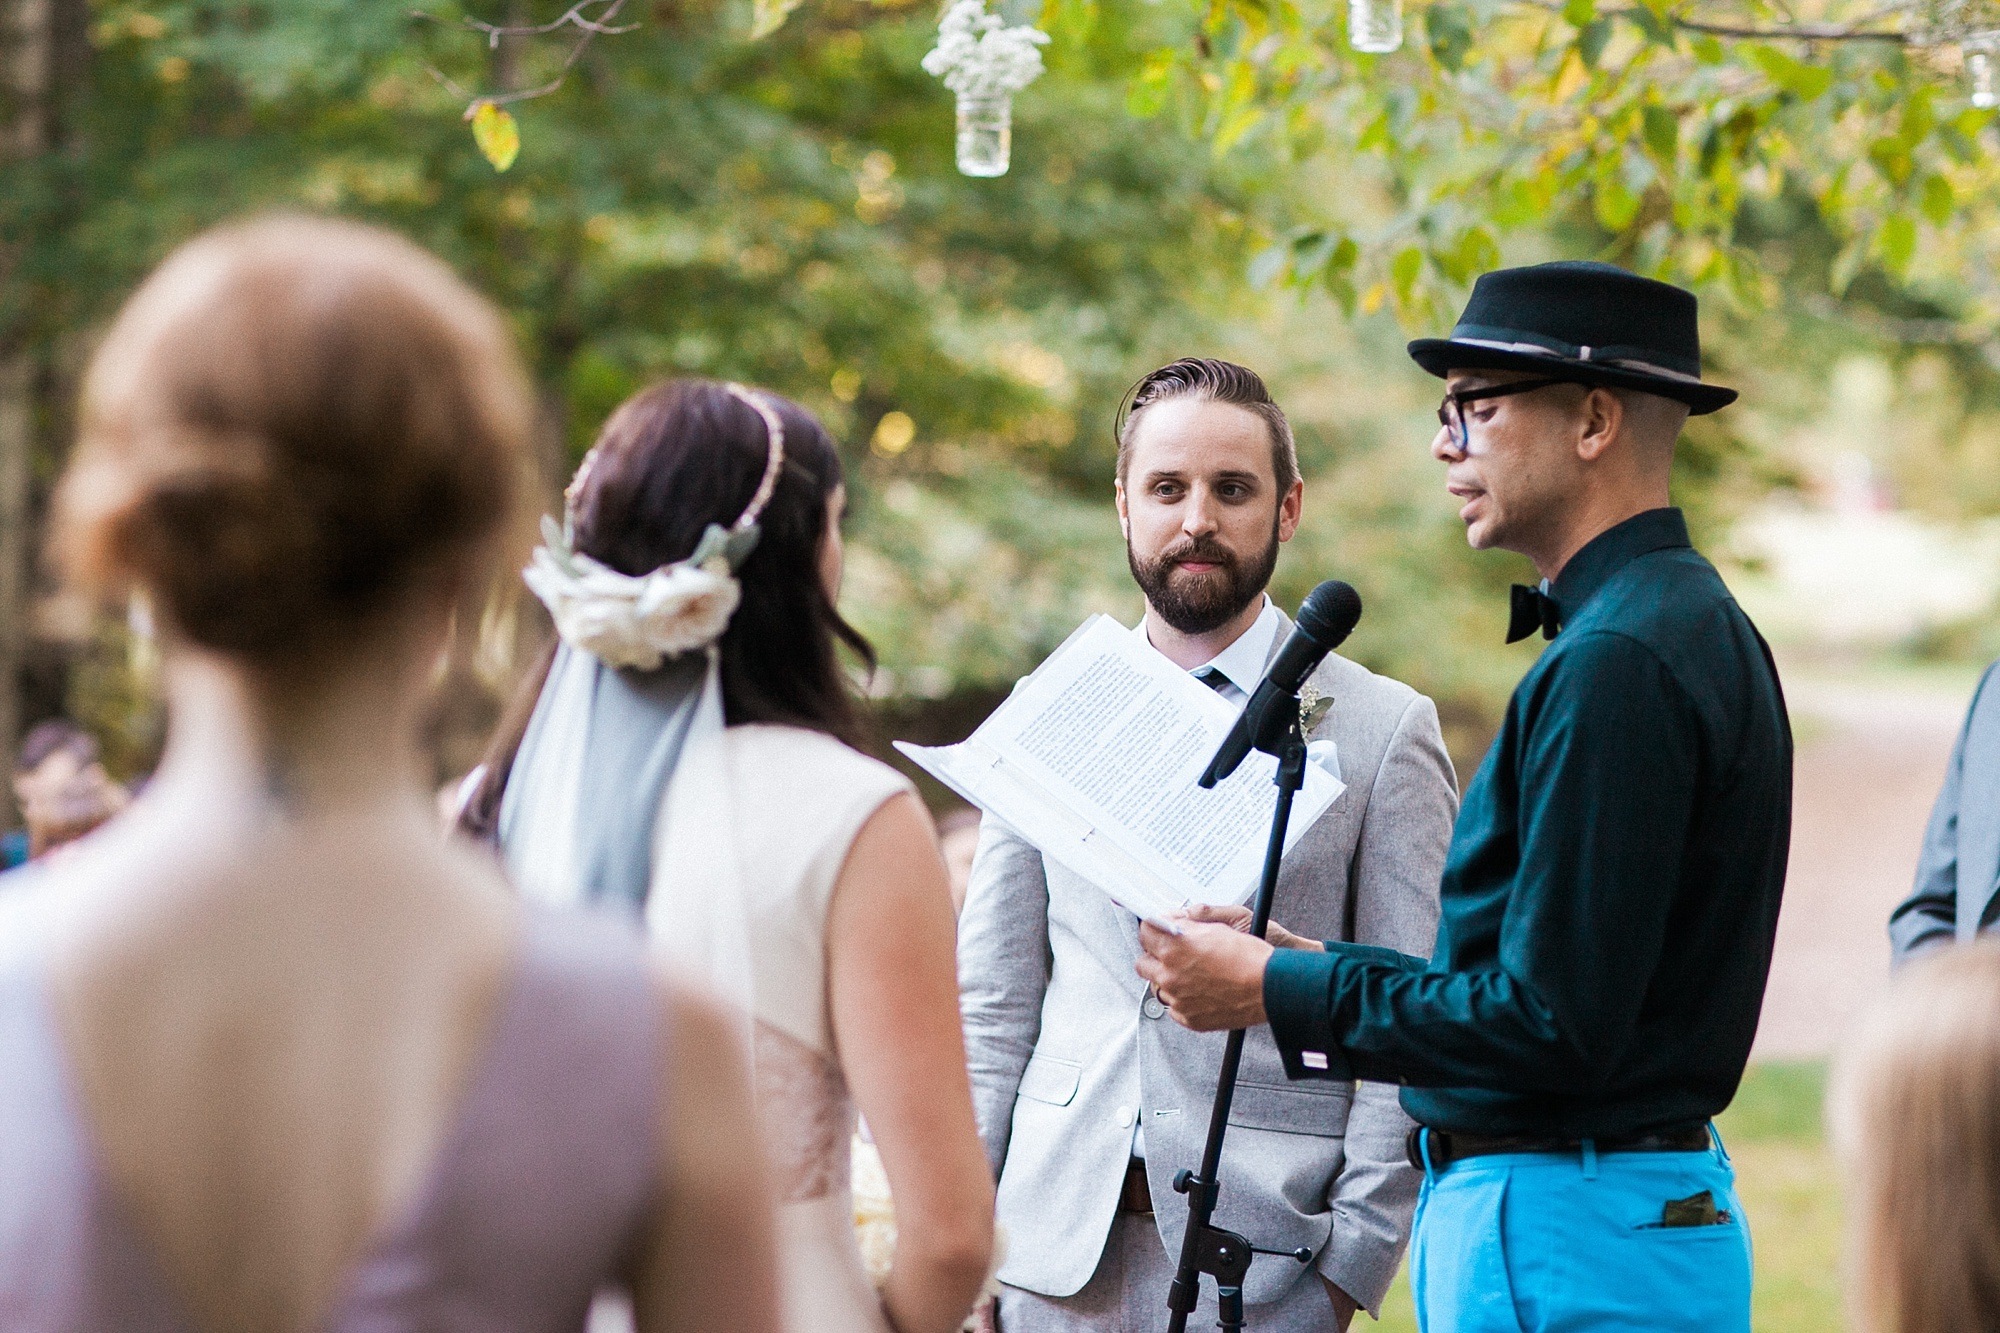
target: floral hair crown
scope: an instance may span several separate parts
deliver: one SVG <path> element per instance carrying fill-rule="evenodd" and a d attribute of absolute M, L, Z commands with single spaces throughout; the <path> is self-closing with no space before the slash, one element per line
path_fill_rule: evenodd
<path fill-rule="evenodd" d="M 742 514 L 727 528 L 710 523 L 691 555 L 637 577 L 623 574 L 573 549 L 574 509 L 598 458 L 598 446 L 587 454 L 566 491 L 563 524 L 544 515 L 541 525 L 543 540 L 523 573 L 524 581 L 550 611 L 562 641 L 615 667 L 655 670 L 665 658 L 713 645 L 721 637 L 742 597 L 736 572 L 754 549 L 760 536 L 759 519 L 773 496 L 785 457 L 783 421 L 764 396 L 733 382 L 723 388 L 758 413 L 767 430 L 768 456 L 759 486 Z"/>

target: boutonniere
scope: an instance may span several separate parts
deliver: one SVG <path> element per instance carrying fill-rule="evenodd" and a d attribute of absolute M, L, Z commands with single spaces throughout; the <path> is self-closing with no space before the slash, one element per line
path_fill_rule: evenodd
<path fill-rule="evenodd" d="M 1332 696 L 1323 696 L 1312 682 L 1308 681 L 1302 687 L 1299 699 L 1299 714 L 1302 733 L 1309 735 L 1322 722 L 1334 703 Z"/>

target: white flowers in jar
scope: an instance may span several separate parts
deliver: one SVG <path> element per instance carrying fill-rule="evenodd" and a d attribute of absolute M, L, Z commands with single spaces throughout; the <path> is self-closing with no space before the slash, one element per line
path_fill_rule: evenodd
<path fill-rule="evenodd" d="M 939 79 L 957 96 L 957 164 L 963 175 L 994 178 L 1008 171 L 1011 145 L 1011 97 L 1044 72 L 1040 47 L 1050 41 L 1047 34 L 1030 25 L 1007 26 L 998 15 L 988 13 L 982 0 L 952 0 L 941 21 L 937 45 L 922 61 L 923 69 Z"/>

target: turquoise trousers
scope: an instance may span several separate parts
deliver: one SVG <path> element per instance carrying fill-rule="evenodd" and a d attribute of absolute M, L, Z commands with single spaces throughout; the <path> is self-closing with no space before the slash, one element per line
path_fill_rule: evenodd
<path fill-rule="evenodd" d="M 1710 1151 L 1683 1153 L 1504 1154 L 1471 1158 L 1425 1174 L 1413 1226 L 1411 1277 L 1420 1331 L 1434 1333 L 1749 1333 L 1752 1244 L 1729 1160 L 1718 1137 Z M 1728 1220 L 1701 1226 L 1662 1227 L 1663 1205 L 1707 1191 Z"/>

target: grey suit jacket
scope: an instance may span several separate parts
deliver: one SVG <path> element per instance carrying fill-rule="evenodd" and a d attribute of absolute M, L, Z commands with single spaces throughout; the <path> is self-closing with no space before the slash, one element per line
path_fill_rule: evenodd
<path fill-rule="evenodd" d="M 1926 831 L 1912 893 L 1891 914 L 1889 929 L 1895 960 L 1899 963 L 1924 949 L 1957 940 L 1968 941 L 1980 932 L 1993 929 L 2000 912 L 2000 790 L 2000 686 L 1994 685 L 1998 662 L 1982 676 L 1953 752 Z"/>
<path fill-rule="evenodd" d="M 1187 1203 L 1169 1184 L 1178 1169 L 1198 1167 L 1225 1035 L 1191 1033 L 1175 1023 L 1137 975 L 1138 921 L 1095 886 L 1051 863 L 1010 829 L 986 819 L 960 924 L 959 973 L 968 1058 L 981 1135 L 999 1181 L 998 1214 L 1010 1237 L 1002 1281 L 1056 1298 L 1074 1294 L 1090 1279 L 1105 1246 L 1132 1146 L 1134 1117 L 1142 1115 L 1148 1175 L 1162 1243 L 1177 1257 Z M 1276 892 L 1273 919 L 1308 938 L 1353 939 L 1427 957 L 1435 941 L 1438 887 L 1457 806 L 1456 782 L 1431 701 L 1408 687 L 1332 655 L 1311 678 L 1333 705 L 1313 734 L 1335 741 L 1345 791 L 1287 855 Z M 1318 1271 L 1374 1312 L 1400 1263 L 1420 1177 L 1405 1162 L 1403 1140 L 1409 1126 L 1392 1087 L 1288 1081 L 1267 1027 L 1248 1034 L 1223 1160 L 1217 1223 L 1271 1248 L 1311 1247 Z M 1305 1272 L 1290 1259 L 1263 1257 L 1253 1265 L 1244 1294 L 1255 1305 L 1279 1299 Z"/>

